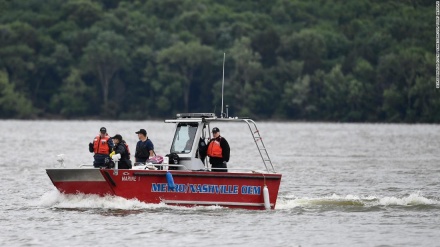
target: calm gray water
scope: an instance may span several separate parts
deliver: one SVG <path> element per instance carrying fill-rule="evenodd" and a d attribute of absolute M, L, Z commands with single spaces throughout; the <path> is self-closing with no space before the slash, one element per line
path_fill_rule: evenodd
<path fill-rule="evenodd" d="M 0 121 L 1 135 L 0 162 L 2 169 L 0 204 L 0 246 L 363 246 L 440 246 L 440 125 L 289 123 L 264 122 L 258 125 L 277 171 L 283 174 L 276 210 L 270 211 L 258 211 L 236 210 L 214 207 L 185 208 L 162 205 L 153 205 L 115 197 L 67 196 L 58 193 L 45 173 L 45 168 L 60 167 L 56 156 L 64 153 L 65 167 L 73 168 L 83 164 L 91 164 L 93 159 L 87 145 L 97 133 L 101 126 L 105 126 L 111 135 L 121 134 L 133 150 L 137 139 L 136 130 L 146 128 L 156 147 L 156 152 L 163 155 L 167 153 L 173 136 L 174 125 L 156 121 L 10 121 Z M 245 126 L 235 124 L 231 126 L 219 125 L 222 134 L 230 143 L 232 151 L 229 167 L 263 169 L 255 147 Z"/>

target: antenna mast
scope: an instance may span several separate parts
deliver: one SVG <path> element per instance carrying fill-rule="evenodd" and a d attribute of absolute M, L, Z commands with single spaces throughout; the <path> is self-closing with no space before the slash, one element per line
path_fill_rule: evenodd
<path fill-rule="evenodd" d="M 223 102 L 224 86 L 224 79 L 225 63 L 225 54 L 224 52 L 223 68 L 222 86 L 222 97 L 221 112 L 221 118 L 225 117 L 224 116 L 223 107 Z"/>

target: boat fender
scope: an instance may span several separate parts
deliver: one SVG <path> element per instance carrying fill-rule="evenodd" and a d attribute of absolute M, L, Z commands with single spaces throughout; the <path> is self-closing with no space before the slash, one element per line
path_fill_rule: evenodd
<path fill-rule="evenodd" d="M 174 190 L 175 188 L 175 186 L 172 174 L 171 174 L 168 170 L 166 174 L 167 184 L 168 182 L 168 187 L 170 190 Z"/>
<path fill-rule="evenodd" d="M 269 193 L 268 189 L 266 185 L 265 184 L 263 190 L 264 206 L 266 210 L 269 210 L 270 208 L 270 204 Z"/>

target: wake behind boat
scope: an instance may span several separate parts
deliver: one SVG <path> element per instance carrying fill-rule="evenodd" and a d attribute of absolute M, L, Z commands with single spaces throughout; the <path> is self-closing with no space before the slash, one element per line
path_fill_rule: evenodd
<path fill-rule="evenodd" d="M 129 199 L 135 199 L 147 203 L 163 203 L 172 205 L 193 206 L 199 205 L 204 206 L 215 205 L 233 208 L 254 209 L 275 209 L 282 174 L 276 172 L 265 147 L 256 124 L 251 118 L 218 118 L 212 113 L 187 113 L 178 115 L 175 119 L 165 120 L 165 123 L 175 123 L 176 129 L 168 157 L 163 164 L 154 164 L 148 163 L 141 166 L 135 166 L 131 169 L 118 169 L 116 157 L 116 168 L 109 168 L 45 169 L 57 190 L 66 194 L 74 194 L 78 193 L 104 195 L 114 195 Z M 214 172 L 214 168 L 210 167 L 205 156 L 202 151 L 206 146 L 206 141 L 212 137 L 210 130 L 213 122 L 230 123 L 240 122 L 247 125 L 261 157 L 250 162 L 255 163 L 260 159 L 266 171 L 257 171 L 249 169 L 240 169 L 228 168 L 229 172 Z M 234 154 L 240 151 L 234 150 Z"/>

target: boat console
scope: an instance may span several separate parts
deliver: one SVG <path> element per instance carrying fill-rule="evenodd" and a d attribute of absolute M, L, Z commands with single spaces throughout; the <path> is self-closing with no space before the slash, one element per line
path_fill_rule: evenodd
<path fill-rule="evenodd" d="M 229 117 L 225 118 L 221 117 L 220 118 L 216 117 L 215 113 L 178 113 L 174 119 L 165 120 L 165 123 L 176 123 L 176 129 L 170 151 L 170 155 L 177 155 L 179 158 L 179 164 L 173 164 L 174 162 L 170 158 L 170 170 L 202 170 L 209 171 L 209 165 L 206 156 L 206 146 L 212 136 L 210 123 L 215 122 L 245 122 L 248 126 L 267 171 L 275 173 L 275 170 L 267 152 L 255 122 L 251 119 L 247 118 Z"/>

